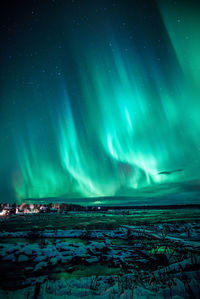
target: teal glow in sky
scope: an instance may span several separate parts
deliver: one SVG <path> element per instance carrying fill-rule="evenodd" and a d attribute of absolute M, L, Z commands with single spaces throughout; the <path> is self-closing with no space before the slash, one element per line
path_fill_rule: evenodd
<path fill-rule="evenodd" d="M 193 1 L 142 1 L 130 4 L 130 1 L 73 1 L 69 3 L 65 1 L 48 1 L 42 4 L 38 1 L 24 5 L 12 14 L 8 5 L 9 18 L 2 21 L 3 33 L 2 69 L 1 132 L 1 148 L 0 189 L 2 197 L 19 202 L 32 198 L 59 197 L 63 199 L 112 196 L 139 196 L 150 200 L 154 197 L 180 193 L 190 189 L 191 182 L 195 182 L 195 187 L 191 190 L 199 191 L 200 165 L 200 37 L 200 6 Z"/>

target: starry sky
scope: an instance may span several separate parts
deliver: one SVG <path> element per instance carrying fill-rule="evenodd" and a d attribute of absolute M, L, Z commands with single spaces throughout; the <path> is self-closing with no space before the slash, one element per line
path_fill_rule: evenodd
<path fill-rule="evenodd" d="M 200 12 L 198 1 L 146 0 L 135 1 L 119 0 L 100 1 L 74 0 L 44 0 L 12 1 L 8 0 L 1 4 L 0 30 L 1 34 L 0 103 L 0 201 L 23 203 L 23 201 L 60 199 L 82 203 L 130 203 L 139 202 L 151 203 L 156 197 L 159 201 L 185 203 L 199 202 L 200 196 Z"/>

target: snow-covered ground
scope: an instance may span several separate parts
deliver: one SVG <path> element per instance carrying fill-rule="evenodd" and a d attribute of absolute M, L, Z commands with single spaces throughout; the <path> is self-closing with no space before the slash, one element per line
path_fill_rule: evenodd
<path fill-rule="evenodd" d="M 124 225 L 114 230 L 46 230 L 34 232 L 1 232 L 0 236 L 3 241 L 0 245 L 0 267 L 1 283 L 0 298 L 25 298 L 36 295 L 42 298 L 135 298 L 199 298 L 200 290 L 200 224 L 197 220 L 191 223 L 174 223 L 141 225 L 133 226 Z"/>

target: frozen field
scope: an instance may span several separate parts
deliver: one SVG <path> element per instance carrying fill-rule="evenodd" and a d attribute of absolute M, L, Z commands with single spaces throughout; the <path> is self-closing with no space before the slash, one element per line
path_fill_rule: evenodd
<path fill-rule="evenodd" d="M 40 298 L 154 298 L 167 298 L 180 296 L 176 298 L 199 298 L 200 286 L 200 209 L 170 209 L 168 210 L 122 210 L 94 213 L 73 213 L 65 215 L 53 214 L 43 214 L 19 216 L 14 216 L 1 220 L 1 228 L 0 235 L 1 239 L 0 252 L 1 298 Z"/>

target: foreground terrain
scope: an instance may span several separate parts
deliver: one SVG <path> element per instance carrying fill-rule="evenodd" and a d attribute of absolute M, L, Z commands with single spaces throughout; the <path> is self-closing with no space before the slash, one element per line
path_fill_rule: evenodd
<path fill-rule="evenodd" d="M 69 213 L 65 215 L 53 214 L 16 215 L 1 219 L 0 270 L 0 298 L 62 298 L 182 298 L 199 298 L 200 286 L 200 209 L 166 209 L 164 210 L 122 210 L 102 212 L 78 213 Z"/>

